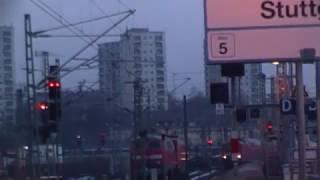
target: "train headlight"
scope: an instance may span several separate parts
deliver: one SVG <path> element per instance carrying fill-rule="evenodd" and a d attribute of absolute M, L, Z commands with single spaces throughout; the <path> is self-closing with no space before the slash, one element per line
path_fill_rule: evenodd
<path fill-rule="evenodd" d="M 239 159 L 241 159 L 242 158 L 241 154 L 238 154 L 237 157 Z"/>
<path fill-rule="evenodd" d="M 227 159 L 227 155 L 223 155 L 222 158 L 226 160 Z"/>

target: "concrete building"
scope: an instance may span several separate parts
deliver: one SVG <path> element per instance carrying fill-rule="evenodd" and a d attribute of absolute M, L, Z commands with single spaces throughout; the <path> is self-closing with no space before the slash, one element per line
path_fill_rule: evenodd
<path fill-rule="evenodd" d="M 133 110 L 134 104 L 134 95 L 133 82 L 138 79 L 142 82 L 143 90 L 143 96 L 141 97 L 142 107 L 147 108 L 148 107 L 153 110 L 163 110 L 168 109 L 166 73 L 167 75 L 166 65 L 165 34 L 162 32 L 153 32 L 146 29 L 130 29 L 121 35 L 120 41 L 104 43 L 99 45 L 99 73 L 100 89 L 105 93 L 106 99 L 109 105 L 117 109 L 122 108 Z"/>
<path fill-rule="evenodd" d="M 260 104 L 264 102 L 265 100 L 265 76 L 262 72 L 262 65 L 260 64 L 246 64 L 245 67 L 245 74 L 241 79 L 240 84 L 241 94 L 240 99 L 243 104 Z M 217 82 L 228 82 L 227 78 L 221 76 L 221 66 L 219 65 L 212 65 L 210 66 L 205 66 L 206 90 L 208 96 L 210 92 L 210 83 Z M 229 88 L 231 88 L 230 85 Z"/>
<path fill-rule="evenodd" d="M 205 73 L 206 91 L 206 95 L 209 96 L 210 94 L 210 84 L 212 83 L 223 82 L 227 82 L 227 78 L 221 76 L 221 66 L 219 65 L 209 65 L 211 66 L 206 65 L 205 68 Z"/>
<path fill-rule="evenodd" d="M 266 94 L 265 90 L 266 78 L 264 74 L 262 72 L 262 64 L 249 64 L 245 65 L 245 76 L 241 78 L 241 87 L 240 85 L 242 95 L 241 98 L 242 98 L 242 102 L 246 104 L 261 104 L 265 102 L 265 98 Z"/>
<path fill-rule="evenodd" d="M 15 123 L 16 116 L 15 111 L 16 104 L 15 89 L 15 73 L 14 66 L 15 68 L 14 57 L 14 41 L 13 28 L 9 27 L 1 26 L 0 29 L 0 65 L 1 63 L 0 72 L 0 122 L 10 122 Z"/>

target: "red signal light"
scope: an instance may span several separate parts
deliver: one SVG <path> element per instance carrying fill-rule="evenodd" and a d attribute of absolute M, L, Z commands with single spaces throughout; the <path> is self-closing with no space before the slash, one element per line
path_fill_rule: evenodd
<path fill-rule="evenodd" d="M 55 87 L 55 86 L 54 82 L 49 82 L 49 87 L 51 88 Z"/>
<path fill-rule="evenodd" d="M 48 110 L 48 104 L 45 102 L 39 102 L 36 107 L 38 109 L 42 111 Z"/>
<path fill-rule="evenodd" d="M 213 140 L 212 139 L 208 139 L 207 142 L 208 145 L 212 145 L 213 144 Z"/>
<path fill-rule="evenodd" d="M 57 88 L 61 87 L 61 83 L 59 81 L 53 80 L 48 82 L 48 87 L 51 88 Z"/>
<path fill-rule="evenodd" d="M 272 131 L 273 127 L 272 123 L 268 123 L 267 125 L 267 129 L 270 133 Z"/>

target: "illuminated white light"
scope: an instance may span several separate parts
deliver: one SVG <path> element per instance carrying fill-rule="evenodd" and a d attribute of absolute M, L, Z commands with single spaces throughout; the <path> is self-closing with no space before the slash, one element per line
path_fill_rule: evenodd
<path fill-rule="evenodd" d="M 241 159 L 242 158 L 241 154 L 238 154 L 237 157 L 239 159 Z"/>
<path fill-rule="evenodd" d="M 277 61 L 272 62 L 273 65 L 279 65 L 279 62 Z"/>
<path fill-rule="evenodd" d="M 227 155 L 223 155 L 223 159 L 227 159 Z"/>

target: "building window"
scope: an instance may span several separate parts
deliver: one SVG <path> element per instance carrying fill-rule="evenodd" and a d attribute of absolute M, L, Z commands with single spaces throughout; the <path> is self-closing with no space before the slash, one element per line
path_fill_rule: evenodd
<path fill-rule="evenodd" d="M 164 103 L 165 99 L 164 101 L 164 98 L 158 98 L 158 102 L 160 103 Z"/>
<path fill-rule="evenodd" d="M 138 48 L 134 48 L 134 54 L 136 55 L 140 55 L 141 54 L 141 50 Z"/>
<path fill-rule="evenodd" d="M 12 36 L 12 33 L 9 31 L 3 31 L 2 34 L 4 36 Z"/>
<path fill-rule="evenodd" d="M 163 77 L 159 77 L 158 76 L 157 81 L 163 82 L 164 80 L 164 78 Z"/>
<path fill-rule="evenodd" d="M 138 75 L 142 75 L 142 71 L 135 71 L 135 74 Z"/>
<path fill-rule="evenodd" d="M 136 68 L 142 68 L 142 65 L 137 63 L 133 66 Z"/>
<path fill-rule="evenodd" d="M 156 68 L 163 68 L 164 66 L 164 64 L 162 63 L 157 63 L 156 66 Z"/>
<path fill-rule="evenodd" d="M 155 39 L 157 41 L 162 41 L 163 40 L 162 36 L 156 36 Z"/>
<path fill-rule="evenodd" d="M 137 42 L 135 43 L 134 44 L 135 48 L 140 48 L 142 44 L 140 43 L 142 42 Z"/>
<path fill-rule="evenodd" d="M 157 84 L 157 88 L 162 89 L 164 89 L 164 84 Z"/>
<path fill-rule="evenodd" d="M 134 56 L 134 60 L 137 61 L 141 61 L 142 57 L 141 59 L 141 56 Z"/>
<path fill-rule="evenodd" d="M 6 106 L 13 106 L 13 101 L 6 101 Z"/>
<path fill-rule="evenodd" d="M 13 84 L 13 81 L 11 80 L 6 80 L 5 79 L 4 84 L 7 85 Z"/>
<path fill-rule="evenodd" d="M 161 49 L 157 49 L 156 52 L 156 54 L 163 54 L 163 50 Z"/>
<path fill-rule="evenodd" d="M 10 51 L 12 47 L 11 46 L 9 43 L 8 45 L 4 45 L 3 47 L 3 51 L 4 50 Z"/>
<path fill-rule="evenodd" d="M 4 37 L 3 40 L 4 43 L 11 43 L 11 38 L 8 38 Z"/>
<path fill-rule="evenodd" d="M 4 64 L 11 64 L 12 62 L 12 60 L 10 59 L 4 59 Z"/>
<path fill-rule="evenodd" d="M 157 94 L 159 96 L 164 96 L 165 95 L 165 91 L 161 90 L 162 91 L 158 91 Z"/>
<path fill-rule="evenodd" d="M 7 71 L 12 71 L 12 67 L 10 66 L 4 66 L 4 70 Z"/>
<path fill-rule="evenodd" d="M 11 57 L 12 56 L 11 52 L 7 51 L 3 51 L 4 58 L 5 57 Z"/>
<path fill-rule="evenodd" d="M 140 41 L 141 39 L 141 37 L 139 36 L 134 36 L 133 39 L 137 41 Z"/>
<path fill-rule="evenodd" d="M 156 56 L 156 61 L 163 61 L 163 56 Z"/>
<path fill-rule="evenodd" d="M 157 71 L 157 75 L 164 75 L 164 71 L 158 70 Z"/>
<path fill-rule="evenodd" d="M 160 42 L 158 42 L 154 45 L 158 48 L 162 48 L 162 45 L 164 45 Z"/>

